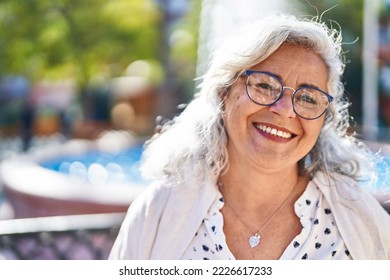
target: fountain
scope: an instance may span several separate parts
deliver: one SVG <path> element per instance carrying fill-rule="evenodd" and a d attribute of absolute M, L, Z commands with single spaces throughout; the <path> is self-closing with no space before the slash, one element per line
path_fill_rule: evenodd
<path fill-rule="evenodd" d="M 77 139 L 35 150 L 27 154 L 19 155 L 2 162 L 0 169 L 0 173 L 4 194 L 13 208 L 15 218 L 25 218 L 45 216 L 125 212 L 132 201 L 145 187 L 147 183 L 143 181 L 138 172 L 138 165 L 142 150 L 142 141 L 130 133 L 122 131 L 107 132 L 96 140 L 85 140 Z"/>

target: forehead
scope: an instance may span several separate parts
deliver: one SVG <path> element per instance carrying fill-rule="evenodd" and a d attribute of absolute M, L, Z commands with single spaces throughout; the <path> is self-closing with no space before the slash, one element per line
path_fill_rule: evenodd
<path fill-rule="evenodd" d="M 294 82 L 298 84 L 312 84 L 325 90 L 327 85 L 328 77 L 328 69 L 323 59 L 315 52 L 307 48 L 297 45 L 291 45 L 287 44 L 283 45 L 266 59 L 252 68 L 252 69 L 270 72 L 280 77 L 283 82 Z"/>

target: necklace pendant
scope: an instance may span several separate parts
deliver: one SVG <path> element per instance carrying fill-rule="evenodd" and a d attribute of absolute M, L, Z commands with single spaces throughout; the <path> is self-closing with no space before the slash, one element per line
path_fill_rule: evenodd
<path fill-rule="evenodd" d="M 260 241 L 260 237 L 261 238 L 259 234 L 257 233 L 253 235 L 249 238 L 249 244 L 251 248 L 253 248 L 259 245 Z"/>

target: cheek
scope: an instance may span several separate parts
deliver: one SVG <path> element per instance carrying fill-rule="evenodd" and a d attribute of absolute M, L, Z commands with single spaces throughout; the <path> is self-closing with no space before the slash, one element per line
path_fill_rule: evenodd
<path fill-rule="evenodd" d="M 237 134 L 239 131 L 242 124 L 245 120 L 245 106 L 243 103 L 243 98 L 238 95 L 239 94 L 236 94 L 229 96 L 226 100 L 224 112 L 224 119 L 225 125 L 227 132 L 230 136 L 233 134 Z"/>
<path fill-rule="evenodd" d="M 242 109 L 242 101 L 239 95 L 237 94 L 231 94 L 226 98 L 225 107 L 225 116 L 227 120 L 228 120 L 235 117 L 239 114 Z"/>
<path fill-rule="evenodd" d="M 310 145 L 314 145 L 318 138 L 322 128 L 323 124 L 323 120 L 318 120 L 314 121 L 310 121 L 313 123 L 307 123 L 303 125 L 305 133 L 308 139 L 309 139 Z"/>

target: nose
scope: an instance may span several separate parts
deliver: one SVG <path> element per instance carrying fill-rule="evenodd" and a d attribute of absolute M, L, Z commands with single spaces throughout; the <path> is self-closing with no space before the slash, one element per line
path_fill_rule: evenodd
<path fill-rule="evenodd" d="M 282 94 L 278 101 L 269 107 L 270 111 L 283 117 L 290 118 L 294 118 L 296 117 L 296 113 L 294 111 L 292 101 L 292 96 L 295 90 L 293 88 L 289 87 L 284 87 L 283 90 Z M 288 90 L 288 92 L 285 91 Z"/>

